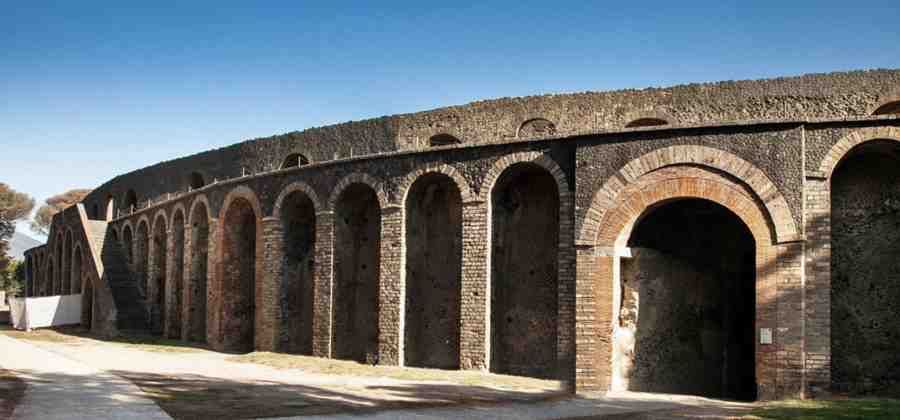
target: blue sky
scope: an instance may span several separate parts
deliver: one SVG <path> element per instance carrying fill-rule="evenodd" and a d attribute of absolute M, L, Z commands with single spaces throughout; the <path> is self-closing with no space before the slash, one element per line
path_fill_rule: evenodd
<path fill-rule="evenodd" d="M 73 187 L 93 187 L 118 174 L 158 162 L 247 139 L 332 123 L 414 111 L 496 97 L 668 85 L 689 82 L 756 78 L 851 69 L 900 67 L 900 6 L 894 1 L 725 1 L 677 2 L 521 1 L 465 2 L 343 2 L 230 2 L 224 1 L 158 2 L 137 6 L 120 2 L 63 1 L 5 2 L 0 15 L 0 180 L 40 200 Z"/>

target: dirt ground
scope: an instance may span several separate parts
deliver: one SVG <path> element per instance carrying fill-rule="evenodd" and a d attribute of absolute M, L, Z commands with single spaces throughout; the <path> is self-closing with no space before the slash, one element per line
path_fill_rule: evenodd
<path fill-rule="evenodd" d="M 139 387 L 173 418 L 184 419 L 254 418 L 340 413 L 361 413 L 400 408 L 464 405 L 486 405 L 508 402 L 537 401 L 566 397 L 559 382 L 474 372 L 371 366 L 353 362 L 260 352 L 240 356 L 215 352 L 202 347 L 151 337 L 132 336 L 109 341 L 100 341 L 77 329 L 44 330 L 22 332 L 5 329 L 2 333 L 128 379 Z"/>
<path fill-rule="evenodd" d="M 0 368 L 0 420 L 5 420 L 11 418 L 12 413 L 17 404 L 24 394 L 26 387 L 26 383 L 5 369 Z"/>

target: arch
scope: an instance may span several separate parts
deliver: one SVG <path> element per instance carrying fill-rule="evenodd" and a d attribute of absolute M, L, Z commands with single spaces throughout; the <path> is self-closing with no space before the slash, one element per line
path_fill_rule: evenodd
<path fill-rule="evenodd" d="M 282 162 L 280 169 L 285 169 L 298 167 L 308 165 L 310 162 L 308 158 L 304 155 L 300 153 L 295 152 L 288 155 Z"/>
<path fill-rule="evenodd" d="M 55 268 L 56 268 L 55 274 L 52 278 L 53 283 L 51 295 L 60 295 L 62 291 L 63 272 L 65 267 L 64 251 L 64 233 L 60 230 L 56 236 Z"/>
<path fill-rule="evenodd" d="M 134 265 L 134 236 L 133 229 L 131 225 L 130 221 L 126 221 L 122 228 L 122 233 L 121 237 L 122 239 L 121 244 L 124 250 L 127 264 L 133 270 L 135 269 Z"/>
<path fill-rule="evenodd" d="M 561 201 L 566 201 L 571 193 L 567 179 L 565 174 L 553 158 L 544 153 L 533 151 L 527 152 L 519 152 L 506 155 L 496 160 L 482 182 L 482 186 L 479 192 L 479 200 L 484 202 L 488 200 L 498 178 L 507 168 L 518 163 L 531 163 L 541 167 L 548 171 L 556 181 L 557 186 Z"/>
<path fill-rule="evenodd" d="M 150 227 L 150 222 L 146 215 L 143 215 L 139 218 L 136 233 L 134 256 L 135 271 L 137 275 L 139 286 L 144 295 L 145 299 L 149 298 L 149 253 L 151 232 Z"/>
<path fill-rule="evenodd" d="M 517 128 L 516 134 L 516 138 L 525 138 L 547 136 L 554 136 L 557 132 L 557 127 L 553 122 L 545 118 L 538 117 L 536 118 L 532 118 L 525 121 Z"/>
<path fill-rule="evenodd" d="M 194 171 L 188 177 L 188 184 L 189 190 L 194 190 L 198 189 L 203 188 L 206 184 L 204 177 L 200 172 Z"/>
<path fill-rule="evenodd" d="M 558 379 L 560 374 L 560 330 L 564 323 L 560 315 L 561 250 L 564 245 L 565 237 L 562 233 L 561 221 L 565 219 L 564 202 L 558 179 L 547 168 L 530 160 L 508 165 L 492 183 L 488 219 L 490 236 L 489 255 L 490 282 L 489 287 L 490 304 L 489 315 L 490 347 L 489 370 L 494 373 L 520 375 L 549 379 Z"/>
<path fill-rule="evenodd" d="M 222 297 L 218 310 L 221 317 L 221 334 L 218 339 L 223 349 L 232 351 L 249 352 L 257 347 L 257 333 L 261 330 L 256 326 L 261 320 L 262 306 L 259 301 L 258 284 L 261 279 L 258 273 L 260 266 L 257 262 L 262 260 L 263 242 L 262 244 L 261 207 L 256 195 L 248 186 L 238 186 L 227 194 L 220 211 L 218 231 L 217 251 L 220 264 L 216 265 L 218 294 Z"/>
<path fill-rule="evenodd" d="M 444 133 L 440 133 L 434 135 L 429 138 L 429 147 L 436 147 L 453 145 L 462 143 L 462 141 L 456 137 L 452 135 Z"/>
<path fill-rule="evenodd" d="M 311 190 L 303 183 L 294 183 L 283 190 L 276 204 L 276 219 L 281 224 L 280 253 L 280 287 L 279 296 L 281 296 L 280 321 L 281 338 L 280 347 L 290 353 L 311 355 L 313 350 L 313 330 L 315 282 L 316 224 L 317 205 L 309 194 Z"/>
<path fill-rule="evenodd" d="M 597 360 L 604 364 L 609 362 L 613 390 L 619 390 L 616 380 L 620 367 L 614 347 L 619 345 L 621 312 L 623 295 L 621 276 L 621 258 L 635 227 L 647 215 L 666 204 L 683 199 L 700 199 L 714 203 L 726 209 L 740 220 L 752 236 L 755 249 L 754 271 L 756 296 L 761 296 L 761 291 L 775 282 L 778 271 L 772 268 L 776 265 L 775 233 L 765 206 L 760 203 L 754 190 L 735 177 L 712 168 L 687 164 L 667 166 L 642 175 L 619 190 L 617 194 L 609 199 L 611 204 L 598 221 L 599 228 L 595 237 L 592 263 L 596 271 L 590 275 L 588 280 L 596 290 L 612 290 L 609 301 L 601 302 L 601 306 L 609 309 L 597 312 L 597 325 L 601 326 L 601 334 L 608 334 L 613 341 L 599 345 Z M 759 316 L 775 309 L 776 301 L 764 298 L 755 302 L 756 327 L 767 327 L 772 325 Z M 757 364 L 757 386 L 772 375 L 760 365 L 762 359 L 759 344 L 754 344 L 755 359 Z"/>
<path fill-rule="evenodd" d="M 629 162 L 614 176 L 610 177 L 594 195 L 581 227 L 578 231 L 578 243 L 589 245 L 594 243 L 601 226 L 600 221 L 606 212 L 614 206 L 613 200 L 625 187 L 644 175 L 668 166 L 682 164 L 704 166 L 724 172 L 746 184 L 753 192 L 755 196 L 764 206 L 774 228 L 773 234 L 776 241 L 781 242 L 797 241 L 801 238 L 799 230 L 786 200 L 771 180 L 759 169 L 752 164 L 728 152 L 708 147 L 691 145 L 692 146 L 672 146 L 655 150 Z"/>
<path fill-rule="evenodd" d="M 463 202 L 468 202 L 477 200 L 477 196 L 472 191 L 469 184 L 463 176 L 454 167 L 441 163 L 436 164 L 431 164 L 420 167 L 408 173 L 403 179 L 399 187 L 402 194 L 401 203 L 406 203 L 408 194 L 414 183 L 422 177 L 431 174 L 441 174 L 447 176 L 455 185 L 461 196 Z"/>
<path fill-rule="evenodd" d="M 339 189 L 340 193 L 334 204 L 333 294 L 332 329 L 332 350 L 334 358 L 355 360 L 361 362 L 375 362 L 378 354 L 379 293 L 381 280 L 381 229 L 382 207 L 377 191 L 369 183 L 353 182 Z"/>
<path fill-rule="evenodd" d="M 83 261 L 82 246 L 80 242 L 75 245 L 73 254 L 72 273 L 72 294 L 79 294 L 82 292 L 83 274 Z"/>
<path fill-rule="evenodd" d="M 67 229 L 65 235 L 65 241 L 63 246 L 64 258 L 64 262 L 62 266 L 61 278 L 60 293 L 62 295 L 70 294 L 72 287 L 71 288 L 72 280 L 71 276 L 72 270 L 72 265 L 71 261 L 73 249 L 72 229 Z"/>
<path fill-rule="evenodd" d="M 190 262 L 187 289 L 187 301 L 185 305 L 188 309 L 186 331 L 188 340 L 206 342 L 207 338 L 207 310 L 208 306 L 207 299 L 208 281 L 210 223 L 211 218 L 208 203 L 205 196 L 200 195 L 193 201 L 188 218 L 190 226 Z"/>
<path fill-rule="evenodd" d="M 125 209 L 132 213 L 137 210 L 138 206 L 138 198 L 136 193 L 134 189 L 128 189 L 123 200 L 124 206 Z"/>
<path fill-rule="evenodd" d="M 179 202 L 174 205 L 169 213 L 170 214 L 169 225 L 173 229 L 175 226 L 175 218 L 180 214 L 182 221 L 181 225 L 183 227 L 187 225 L 186 213 L 186 209 L 183 203 Z"/>
<path fill-rule="evenodd" d="M 642 117 L 629 121 L 631 122 L 626 123 L 625 128 L 634 128 L 645 127 L 658 126 L 669 125 L 669 122 L 663 119 L 651 117 Z"/>
<path fill-rule="evenodd" d="M 209 201 L 205 194 L 198 194 L 191 203 L 190 208 L 188 213 L 188 224 L 193 226 L 196 221 L 193 219 L 195 214 L 200 214 L 195 212 L 198 206 L 203 206 L 205 216 L 206 216 L 207 223 L 212 220 L 215 220 Z"/>
<path fill-rule="evenodd" d="M 837 141 L 831 148 L 821 162 L 819 168 L 819 173 L 825 177 L 830 179 L 835 169 L 853 148 L 863 143 L 874 140 L 888 140 L 900 142 L 900 127 L 886 126 L 888 127 L 871 127 L 859 129 L 854 131 Z"/>
<path fill-rule="evenodd" d="M 165 289 L 170 291 L 165 297 L 165 306 L 166 328 L 165 333 L 167 337 L 178 339 L 182 337 L 183 288 L 185 260 L 185 221 L 184 206 L 179 203 L 172 212 L 171 228 L 172 240 L 172 266 L 170 270 L 171 276 L 168 280 L 169 284 Z"/>
<path fill-rule="evenodd" d="M 381 208 L 383 209 L 387 207 L 389 203 L 386 195 L 382 187 L 381 183 L 374 178 L 366 174 L 356 172 L 347 175 L 340 180 L 333 189 L 328 202 L 328 210 L 334 211 L 337 201 L 347 187 L 356 183 L 366 185 L 372 189 L 375 193 Z"/>
<path fill-rule="evenodd" d="M 54 266 L 52 258 L 49 257 L 47 265 L 47 286 L 45 289 L 45 296 L 50 296 L 54 295 L 54 292 L 52 283 L 52 279 L 54 279 Z"/>
<path fill-rule="evenodd" d="M 148 289 L 151 331 L 156 334 L 164 334 L 167 328 L 166 321 L 167 306 L 166 298 L 168 277 L 169 234 L 167 214 L 161 209 L 155 214 L 151 230 L 151 237 L 149 249 L 150 255 L 149 280 Z"/>
<path fill-rule="evenodd" d="M 322 211 L 322 205 L 314 189 L 307 184 L 301 181 L 295 181 L 283 188 L 276 199 L 273 211 L 273 217 L 279 219 L 281 218 L 281 214 L 284 198 L 295 192 L 302 192 L 312 203 L 316 212 Z"/>
<path fill-rule="evenodd" d="M 404 339 L 404 364 L 410 366 L 450 369 L 458 369 L 460 365 L 460 340 L 462 269 L 462 198 L 457 178 L 440 171 L 431 171 L 419 176 L 404 192 L 404 210 L 405 244 L 403 253 L 405 306 Z"/>
<path fill-rule="evenodd" d="M 893 91 L 880 97 L 877 105 L 873 108 L 869 114 L 874 115 L 890 115 L 895 114 L 900 115 L 900 88 L 898 88 Z"/>

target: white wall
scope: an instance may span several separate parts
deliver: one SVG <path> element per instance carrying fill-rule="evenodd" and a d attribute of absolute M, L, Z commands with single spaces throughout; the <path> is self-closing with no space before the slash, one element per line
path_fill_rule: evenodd
<path fill-rule="evenodd" d="M 81 294 L 70 295 L 41 297 L 15 298 L 11 306 L 11 320 L 14 328 L 21 329 L 30 329 L 63 325 L 79 324 L 81 320 Z"/>

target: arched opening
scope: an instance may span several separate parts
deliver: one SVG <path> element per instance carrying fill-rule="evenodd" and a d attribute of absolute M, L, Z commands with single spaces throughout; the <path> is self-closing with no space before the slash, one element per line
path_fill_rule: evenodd
<path fill-rule="evenodd" d="M 206 342 L 207 290 L 208 267 L 209 223 L 206 205 L 201 202 L 196 205 L 191 216 L 191 252 L 189 289 L 188 322 L 188 340 Z"/>
<path fill-rule="evenodd" d="M 139 287 L 149 304 L 148 283 L 149 285 L 149 241 L 150 241 L 148 224 L 144 221 L 141 221 L 138 226 L 137 233 L 137 240 L 135 244 L 135 264 L 137 279 L 139 283 Z"/>
<path fill-rule="evenodd" d="M 189 177 L 188 181 L 190 189 L 194 190 L 195 189 L 199 189 L 205 186 L 205 181 L 203 175 L 198 172 L 192 172 Z"/>
<path fill-rule="evenodd" d="M 369 185 L 358 183 L 349 186 L 341 193 L 336 205 L 335 220 L 334 269 L 333 351 L 336 358 L 354 360 L 362 362 L 376 362 L 378 355 L 378 330 L 380 267 L 381 211 L 376 193 Z"/>
<path fill-rule="evenodd" d="M 136 192 L 132 189 L 129 189 L 126 194 L 124 201 L 125 205 L 125 209 L 130 213 L 134 212 L 138 206 L 138 200 Z"/>
<path fill-rule="evenodd" d="M 230 203 L 223 221 L 223 255 L 221 271 L 222 281 L 223 327 L 222 343 L 226 351 L 249 352 L 254 350 L 254 329 L 256 305 L 255 300 L 255 278 L 257 231 L 257 217 L 250 202 L 242 198 L 238 198 Z"/>
<path fill-rule="evenodd" d="M 316 217 L 313 203 L 307 195 L 299 191 L 294 191 L 285 197 L 282 203 L 281 218 L 283 233 L 283 268 L 281 285 L 282 341 L 281 345 L 287 353 L 312 354 L 313 321 L 314 305 L 313 295 L 314 291 L 313 275 L 314 265 L 315 229 Z"/>
<path fill-rule="evenodd" d="M 517 132 L 517 137 L 522 138 L 548 136 L 556 135 L 556 127 L 554 123 L 544 118 L 535 118 L 526 121 L 521 124 Z"/>
<path fill-rule="evenodd" d="M 91 206 L 91 211 L 88 217 L 92 220 L 101 220 L 99 205 L 95 203 Z"/>
<path fill-rule="evenodd" d="M 81 248 L 77 247 L 74 252 L 73 256 L 72 265 L 71 278 L 72 276 L 72 293 L 77 294 L 82 293 L 83 270 L 82 265 L 82 257 Z"/>
<path fill-rule="evenodd" d="M 110 221 L 116 218 L 116 214 L 115 201 L 112 195 L 108 195 L 106 202 L 106 215 L 105 220 Z"/>
<path fill-rule="evenodd" d="M 44 296 L 54 295 L 51 282 L 54 277 L 54 267 L 52 259 L 48 262 L 47 273 L 47 279 Z"/>
<path fill-rule="evenodd" d="M 292 153 L 285 158 L 281 165 L 281 169 L 303 166 L 308 164 L 309 160 L 303 155 L 299 153 Z"/>
<path fill-rule="evenodd" d="M 164 215 L 159 215 L 154 223 L 153 228 L 152 240 L 150 243 L 150 248 L 152 266 L 149 289 L 150 301 L 150 319 L 151 331 L 156 334 L 161 334 L 165 331 L 166 313 L 166 290 L 167 268 L 168 242 L 168 230 L 166 224 L 166 220 Z"/>
<path fill-rule="evenodd" d="M 133 234 L 130 225 L 126 225 L 123 229 L 122 240 L 122 245 L 124 249 L 126 259 L 126 263 L 130 269 L 134 269 L 134 247 Z"/>
<path fill-rule="evenodd" d="M 429 140 L 429 147 L 446 146 L 456 144 L 461 144 L 461 141 L 457 138 L 451 135 L 447 134 L 439 134 L 432 136 Z"/>
<path fill-rule="evenodd" d="M 171 293 L 166 299 L 166 312 L 168 320 L 166 333 L 169 338 L 181 339 L 182 335 L 183 288 L 184 266 L 185 226 L 185 222 L 184 213 L 180 210 L 175 213 L 172 223 L 173 245 L 173 260 L 171 286 Z"/>
<path fill-rule="evenodd" d="M 60 294 L 65 295 L 70 294 L 72 288 L 71 286 L 72 280 L 71 276 L 72 270 L 72 265 L 71 261 L 72 257 L 72 232 L 67 230 L 65 237 L 65 241 L 63 248 L 64 255 L 61 276 Z"/>
<path fill-rule="evenodd" d="M 884 104 L 878 107 L 873 113 L 873 115 L 885 115 L 900 114 L 900 100 L 894 100 L 896 101 L 891 101 Z"/>
<path fill-rule="evenodd" d="M 557 378 L 558 290 L 559 193 L 555 179 L 545 169 L 530 163 L 518 163 L 505 170 L 492 189 L 491 204 L 492 237 L 491 250 L 491 349 L 490 368 L 491 372 L 551 379 Z"/>
<path fill-rule="evenodd" d="M 900 392 L 900 315 L 896 310 L 896 302 L 900 301 L 900 197 L 900 147 L 895 141 L 879 140 L 864 143 L 852 149 L 834 170 L 831 180 L 831 321 L 832 381 L 838 391 L 854 394 L 866 394 L 899 397 Z"/>
<path fill-rule="evenodd" d="M 648 117 L 643 118 L 639 118 L 629 122 L 624 126 L 627 128 L 645 127 L 656 126 L 669 125 L 668 121 L 658 118 Z"/>
<path fill-rule="evenodd" d="M 57 269 L 55 273 L 56 275 L 52 278 L 53 284 L 51 295 L 62 295 L 62 286 L 65 268 L 64 241 L 64 237 L 61 232 L 57 235 L 56 246 L 56 252 L 55 256 L 56 262 L 55 266 Z"/>
<path fill-rule="evenodd" d="M 92 329 L 94 296 L 94 288 L 90 279 L 86 279 L 83 284 L 82 301 L 82 315 L 81 317 L 82 321 L 81 325 L 89 330 Z"/>
<path fill-rule="evenodd" d="M 404 343 L 406 366 L 454 369 L 459 369 L 461 260 L 462 252 L 462 204 L 460 191 L 452 179 L 444 174 L 431 173 L 419 178 L 411 187 L 406 200 L 406 305 Z"/>
<path fill-rule="evenodd" d="M 725 207 L 708 200 L 691 198 L 665 201 L 647 210 L 635 224 L 628 242 L 631 253 L 630 258 L 622 258 L 614 346 L 614 381 L 621 387 L 632 391 L 698 395 L 709 397 L 748 400 L 756 400 L 755 356 L 756 274 L 756 245 L 753 235 L 741 219 Z"/>

